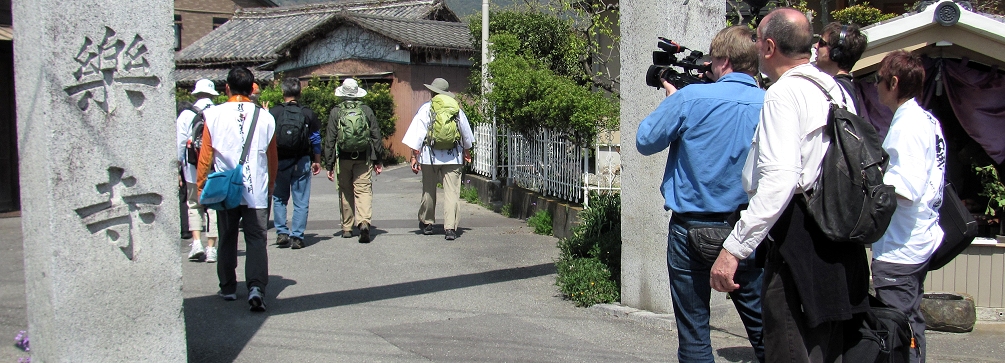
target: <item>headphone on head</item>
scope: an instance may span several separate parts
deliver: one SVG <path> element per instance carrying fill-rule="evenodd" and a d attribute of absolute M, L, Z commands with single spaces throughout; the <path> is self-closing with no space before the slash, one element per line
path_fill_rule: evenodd
<path fill-rule="evenodd" d="M 842 25 L 841 30 L 839 34 L 839 38 L 837 43 L 830 46 L 829 53 L 829 57 L 832 61 L 837 62 L 843 55 L 844 40 L 845 40 L 847 34 L 848 26 L 846 25 Z"/>

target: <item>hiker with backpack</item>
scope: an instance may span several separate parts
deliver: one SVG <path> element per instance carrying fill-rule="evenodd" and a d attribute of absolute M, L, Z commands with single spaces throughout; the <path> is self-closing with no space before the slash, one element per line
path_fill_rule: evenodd
<path fill-rule="evenodd" d="M 466 116 L 452 93 L 448 91 L 449 83 L 442 78 L 435 78 L 431 84 L 424 85 L 435 94 L 430 101 L 420 106 L 401 141 L 413 150 L 409 162 L 413 173 L 422 172 L 422 197 L 418 213 L 419 227 L 422 234 L 429 235 L 434 233 L 433 227 L 435 211 L 437 184 L 442 184 L 444 196 L 444 232 L 446 241 L 457 239 L 457 229 L 459 220 L 460 192 L 463 164 L 471 161 L 470 149 L 474 140 L 473 134 Z"/>
<path fill-rule="evenodd" d="M 324 151 L 324 164 L 329 181 L 337 181 L 340 202 L 342 238 L 352 238 L 354 226 L 359 230 L 358 243 L 369 243 L 371 239 L 370 231 L 372 214 L 372 175 L 381 173 L 383 169 L 382 161 L 383 151 L 382 136 L 379 124 L 372 109 L 360 100 L 368 93 L 359 86 L 355 79 L 347 78 L 333 93 L 343 100 L 331 110 L 326 131 Z"/>
<path fill-rule="evenodd" d="M 942 241 L 944 232 L 939 224 L 939 209 L 943 202 L 943 191 L 946 163 L 946 145 L 940 122 L 918 104 L 915 98 L 920 96 L 924 86 L 925 74 L 924 67 L 919 56 L 901 50 L 888 53 L 879 65 L 876 85 L 880 102 L 895 113 L 882 146 L 891 157 L 884 181 L 895 187 L 898 206 L 884 235 L 872 247 L 873 260 L 871 266 L 876 297 L 884 303 L 907 314 L 914 333 L 914 342 L 910 362 L 925 362 L 925 320 L 920 310 L 928 267 L 928 260 Z"/>
<path fill-rule="evenodd" d="M 237 206 L 217 211 L 220 238 L 217 271 L 220 289 L 217 295 L 227 302 L 237 300 L 238 237 L 242 232 L 245 240 L 244 263 L 248 302 L 253 313 L 266 311 L 265 290 L 269 281 L 267 235 L 268 205 L 278 171 L 275 119 L 271 114 L 252 103 L 250 97 L 255 79 L 251 71 L 244 67 L 234 67 L 228 73 L 226 89 L 228 101 L 205 111 L 205 125 L 197 172 L 197 181 L 201 196 L 212 170 L 218 175 L 240 170 L 240 202 Z"/>
<path fill-rule="evenodd" d="M 765 253 L 762 302 L 763 335 L 766 362 L 839 362 L 845 350 L 845 329 L 857 329 L 853 314 L 869 312 L 869 270 L 864 243 L 836 242 L 824 231 L 808 205 L 813 205 L 813 192 L 827 179 L 820 176 L 831 140 L 825 133 L 832 119 L 832 104 L 837 103 L 854 116 L 854 100 L 832 78 L 809 63 L 813 38 L 812 28 L 805 14 L 793 8 L 779 8 L 769 13 L 759 24 L 755 41 L 759 56 L 759 70 L 775 82 L 767 90 L 754 139 L 743 169 L 743 185 L 750 198 L 748 206 L 723 244 L 723 248 L 712 267 L 710 283 L 717 291 L 730 292 L 740 287 L 733 281 L 738 263 L 760 247 L 758 254 Z M 854 205 L 856 194 L 841 196 L 846 205 Z M 878 178 L 882 180 L 882 171 L 876 167 L 868 172 L 878 172 Z"/>
<path fill-rule="evenodd" d="M 272 197 L 273 221 L 277 235 L 276 244 L 281 248 L 300 249 L 306 247 L 303 240 L 308 217 L 311 186 L 311 177 L 320 173 L 321 140 L 319 131 L 320 127 L 316 114 L 309 108 L 299 104 L 298 100 L 301 94 L 301 84 L 298 78 L 285 78 L 280 85 L 285 102 L 268 109 L 276 121 L 276 137 L 279 165 L 275 188 Z M 293 204 L 293 214 L 288 227 L 287 223 L 287 212 L 288 202 L 292 198 Z"/>
<path fill-rule="evenodd" d="M 212 97 L 218 95 L 213 82 L 207 79 L 200 79 L 196 84 L 191 94 L 198 99 L 193 105 L 180 113 L 176 121 L 177 129 L 177 157 L 182 169 L 182 173 L 187 192 L 188 224 L 193 239 L 188 257 L 189 261 L 198 262 L 204 260 L 209 263 L 217 262 L 218 255 L 216 245 L 218 234 L 216 213 L 207 211 L 205 207 L 199 204 L 199 196 L 196 181 L 197 165 L 205 119 L 203 111 L 213 106 Z M 206 247 L 202 243 L 203 231 L 205 231 Z"/>

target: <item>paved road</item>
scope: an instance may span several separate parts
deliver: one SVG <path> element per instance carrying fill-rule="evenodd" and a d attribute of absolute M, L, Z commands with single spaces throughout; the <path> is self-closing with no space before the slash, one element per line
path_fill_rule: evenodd
<path fill-rule="evenodd" d="M 422 236 L 415 221 L 421 181 L 406 168 L 395 168 L 375 178 L 374 241 L 366 245 L 335 235 L 340 231 L 336 189 L 322 174 L 313 179 L 307 247 L 300 250 L 269 248 L 270 282 L 267 293 L 268 312 L 261 314 L 249 312 L 242 282 L 238 301 L 224 302 L 214 294 L 218 290 L 214 264 L 183 262 L 184 306 L 190 362 L 655 362 L 676 361 L 676 339 L 671 316 L 624 312 L 612 306 L 584 309 L 562 299 L 555 286 L 556 238 L 535 235 L 523 221 L 507 218 L 471 204 L 463 204 L 459 239 L 445 242 L 440 224 L 434 236 Z M 12 339 L 26 324 L 19 218 L 0 219 L 0 339 Z M 976 332 L 968 334 L 929 333 L 933 362 L 1005 362 L 1005 329 L 1000 325 L 981 324 Z M 753 357 L 731 303 L 718 293 L 713 300 L 713 344 L 719 362 L 753 362 Z M 0 362 L 12 362 L 25 355 L 10 344 L 0 345 Z M 188 241 L 179 241 L 179 260 L 184 260 Z M 243 267 L 238 268 L 239 279 L 243 281 Z"/>

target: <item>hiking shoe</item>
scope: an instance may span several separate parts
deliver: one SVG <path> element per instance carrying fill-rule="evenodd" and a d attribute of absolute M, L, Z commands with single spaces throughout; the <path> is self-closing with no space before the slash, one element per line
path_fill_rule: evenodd
<path fill-rule="evenodd" d="M 343 238 L 349 238 L 353 237 L 352 230 L 347 230 L 349 231 L 343 230 L 341 236 Z"/>
<path fill-rule="evenodd" d="M 305 247 L 305 245 L 302 239 L 300 238 L 293 237 L 292 239 L 291 237 L 292 242 L 291 245 L 291 249 L 300 249 Z"/>
<path fill-rule="evenodd" d="M 252 287 L 249 292 L 249 296 L 248 301 L 250 306 L 250 310 L 254 312 L 265 312 L 266 308 L 263 295 L 259 287 Z"/>
<path fill-rule="evenodd" d="M 191 249 L 189 253 L 188 258 L 190 261 L 197 262 L 203 258 L 205 254 L 204 248 L 199 240 L 194 240 L 191 245 Z"/>
<path fill-rule="evenodd" d="M 365 223 L 361 223 L 359 227 L 360 229 L 360 235 L 358 241 L 360 243 L 369 243 L 370 241 L 370 236 L 369 225 Z"/>
<path fill-rule="evenodd" d="M 445 230 L 445 239 L 448 240 L 455 240 L 456 238 L 456 234 L 454 229 L 449 229 Z"/>
<path fill-rule="evenodd" d="M 224 294 L 221 289 L 217 294 L 219 296 L 224 300 L 227 301 L 233 301 L 237 299 L 237 297 L 236 293 L 226 294 Z"/>
<path fill-rule="evenodd" d="M 277 245 L 281 248 L 289 247 L 290 241 L 290 239 L 289 235 L 285 234 L 278 234 L 276 244 Z"/>
<path fill-rule="evenodd" d="M 205 262 L 209 263 L 213 263 L 217 262 L 218 258 L 218 251 L 216 247 L 206 247 L 206 258 Z"/>
<path fill-rule="evenodd" d="M 422 231 L 424 235 L 432 235 L 433 233 L 433 228 L 432 224 L 429 224 L 421 223 L 422 225 Z"/>

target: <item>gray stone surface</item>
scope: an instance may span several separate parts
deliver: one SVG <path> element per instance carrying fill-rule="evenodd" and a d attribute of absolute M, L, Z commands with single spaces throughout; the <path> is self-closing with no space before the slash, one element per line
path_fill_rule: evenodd
<path fill-rule="evenodd" d="M 27 304 L 33 361 L 181 362 L 186 360 L 181 288 L 181 262 L 177 252 L 178 219 L 174 143 L 173 51 L 172 6 L 170 1 L 36 0 L 13 2 L 16 89 Z"/>
<path fill-rule="evenodd" d="M 664 90 L 645 86 L 644 75 L 652 61 L 652 51 L 656 49 L 657 36 L 662 36 L 694 49 L 706 52 L 713 36 L 725 26 L 725 4 L 720 1 L 690 1 L 684 6 L 682 0 L 668 1 L 642 0 L 621 8 L 621 72 L 623 81 L 621 85 L 621 155 L 623 168 L 622 187 L 622 303 L 628 306 L 663 313 L 672 312 L 666 261 L 666 251 L 669 214 L 663 210 L 663 198 L 659 191 L 666 162 L 666 151 L 646 158 L 639 154 L 634 143 L 639 124 L 664 98 Z"/>
<path fill-rule="evenodd" d="M 939 292 L 940 293 L 925 293 L 923 297 L 920 309 L 926 323 L 926 330 L 932 330 L 961 333 L 972 331 L 977 320 L 977 316 L 973 298 L 967 294 Z"/>

